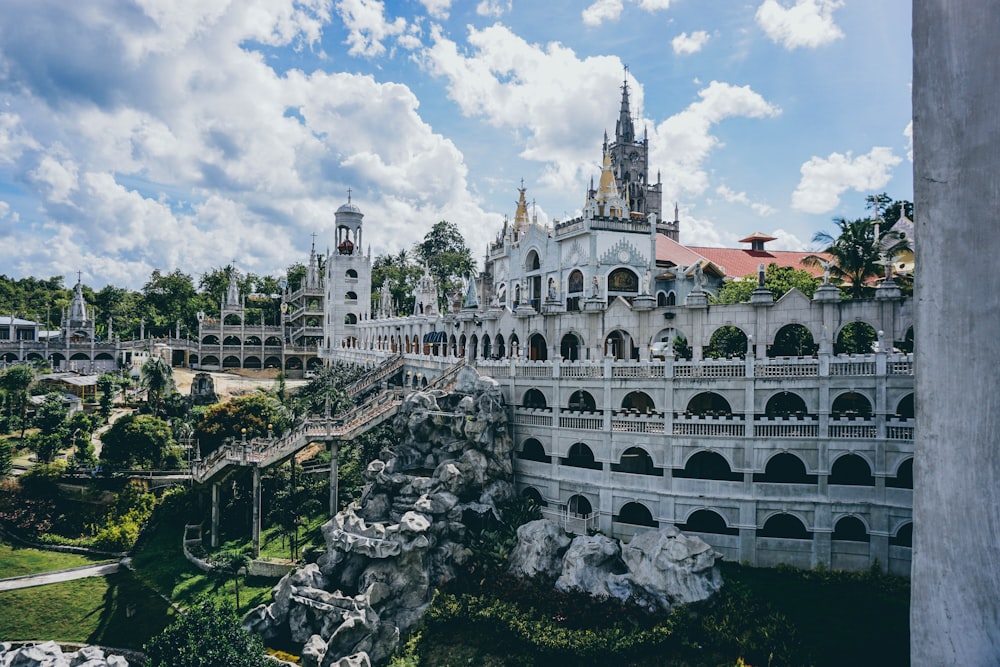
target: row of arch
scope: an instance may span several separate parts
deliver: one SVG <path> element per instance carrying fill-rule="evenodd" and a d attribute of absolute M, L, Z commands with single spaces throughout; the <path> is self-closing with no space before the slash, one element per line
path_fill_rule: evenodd
<path fill-rule="evenodd" d="M 756 532 L 757 537 L 789 539 L 811 540 L 813 536 L 802 519 L 793 513 L 777 512 L 768 517 Z M 740 530 L 729 526 L 721 514 L 711 509 L 703 508 L 694 511 L 688 515 L 684 523 L 676 525 L 681 532 L 725 535 L 738 535 Z M 835 521 L 832 536 L 833 541 L 870 542 L 870 529 L 861 517 L 847 513 Z M 653 516 L 649 508 L 639 501 L 631 501 L 624 504 L 613 517 L 614 522 L 658 529 L 660 523 Z M 912 547 L 912 521 L 903 521 L 889 538 L 890 546 Z M 587 517 L 593 513 L 593 507 L 589 499 L 580 493 L 570 497 L 567 504 L 567 511 L 571 514 Z M 541 506 L 547 505 L 537 489 L 528 485 L 521 494 Z"/>
<path fill-rule="evenodd" d="M 300 357 L 288 357 L 282 364 L 282 358 L 274 355 L 263 357 L 252 355 L 245 356 L 242 360 L 236 355 L 219 356 L 210 354 L 200 357 L 193 353 L 188 356 L 188 363 L 196 366 L 207 367 L 238 368 L 255 370 L 264 369 L 274 369 L 292 371 L 307 369 L 308 370 L 317 370 L 323 366 L 323 361 L 317 357 L 310 357 L 304 360 Z"/>
<path fill-rule="evenodd" d="M 844 391 L 834 397 L 830 411 L 833 418 L 846 417 L 870 418 L 873 413 L 872 401 L 865 394 L 854 391 Z M 773 394 L 765 404 L 764 417 L 785 417 L 809 415 L 814 413 L 809 410 L 805 400 L 795 392 L 782 390 Z M 734 415 L 729 400 L 715 392 L 707 391 L 698 393 L 690 399 L 684 412 L 699 417 Z M 644 391 L 634 391 L 624 395 L 619 409 L 646 414 L 657 413 L 655 401 Z M 585 390 L 576 390 L 570 395 L 566 408 L 570 410 L 593 412 L 597 410 L 597 404 L 592 394 Z M 544 394 L 540 389 L 532 388 L 525 392 L 520 405 L 534 409 L 546 409 L 550 407 Z M 894 415 L 901 419 L 913 419 L 915 415 L 914 394 L 909 392 L 896 402 Z"/>
<path fill-rule="evenodd" d="M 38 352 L 27 352 L 22 360 L 16 352 L 4 352 L 0 357 L 0 361 L 7 363 L 15 363 L 23 361 L 30 362 L 50 362 L 57 365 L 64 361 L 114 361 L 114 355 L 108 352 L 101 352 L 94 354 L 92 359 L 90 354 L 83 352 L 77 352 L 73 353 L 68 356 L 60 352 L 49 352 L 44 355 Z"/>
<path fill-rule="evenodd" d="M 702 450 L 693 454 L 687 460 L 683 469 L 668 469 L 656 466 L 648 452 L 640 447 L 630 447 L 623 452 L 618 462 L 611 464 L 611 471 L 653 476 L 663 476 L 665 470 L 670 470 L 673 478 L 678 478 L 740 482 L 744 479 L 743 473 L 734 471 L 726 458 L 718 452 Z M 754 483 L 795 484 L 818 484 L 818 475 L 808 473 L 805 463 L 795 453 L 779 452 L 768 459 L 763 473 L 753 473 Z M 835 458 L 827 480 L 828 485 L 875 487 L 876 482 L 871 463 L 860 454 L 846 453 Z M 591 448 L 586 443 L 577 442 L 570 447 L 566 456 L 560 458 L 559 463 L 563 466 L 600 470 L 604 465 L 597 461 Z M 889 488 L 913 489 L 913 460 L 910 456 L 899 463 L 893 477 L 886 477 L 885 484 Z M 552 457 L 547 455 L 542 444 L 536 438 L 528 438 L 518 453 L 518 459 L 543 463 L 552 463 Z"/>
<path fill-rule="evenodd" d="M 249 346 L 282 347 L 282 339 L 278 336 L 269 336 L 262 338 L 256 335 L 251 335 L 247 336 L 241 340 L 239 336 L 233 335 L 229 335 L 221 339 L 218 335 L 210 334 L 202 337 L 202 345 L 213 346 L 217 346 L 221 345 L 228 346 Z M 309 326 L 321 326 L 317 320 L 317 323 Z"/>

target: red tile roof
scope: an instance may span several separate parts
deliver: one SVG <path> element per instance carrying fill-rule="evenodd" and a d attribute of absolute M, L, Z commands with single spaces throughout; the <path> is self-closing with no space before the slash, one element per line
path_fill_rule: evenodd
<path fill-rule="evenodd" d="M 802 258 L 811 255 L 823 255 L 822 253 L 797 251 L 758 251 L 741 248 L 689 247 L 691 251 L 723 267 L 728 277 L 735 278 L 743 277 L 750 274 L 756 274 L 759 264 L 767 265 L 773 263 L 779 266 L 786 266 L 807 271 L 815 277 L 822 277 L 823 269 L 817 266 L 807 266 L 802 264 Z M 659 252 L 659 243 L 656 248 Z"/>

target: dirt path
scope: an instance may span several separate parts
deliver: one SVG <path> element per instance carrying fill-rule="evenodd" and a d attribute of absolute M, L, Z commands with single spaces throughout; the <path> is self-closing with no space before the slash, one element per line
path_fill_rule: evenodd
<path fill-rule="evenodd" d="M 274 388 L 277 384 L 277 379 L 268 377 L 252 377 L 220 372 L 207 372 L 212 376 L 216 393 L 222 401 L 233 397 L 252 392 L 260 387 L 267 388 Z M 186 368 L 178 367 L 173 369 L 173 376 L 178 392 L 185 396 L 190 394 L 191 385 L 194 377 L 199 371 L 194 371 Z M 302 386 L 308 382 L 304 380 L 286 380 L 286 387 L 290 390 Z"/>
<path fill-rule="evenodd" d="M 81 567 L 47 572 L 5 579 L 0 579 L 0 591 L 12 590 L 32 587 L 97 576 L 104 576 L 118 572 L 121 564 L 116 562 L 98 565 Z"/>

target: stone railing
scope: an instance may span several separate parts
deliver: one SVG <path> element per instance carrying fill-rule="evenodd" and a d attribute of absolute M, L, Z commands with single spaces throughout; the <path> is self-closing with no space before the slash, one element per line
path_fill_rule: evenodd
<path fill-rule="evenodd" d="M 774 358 L 756 361 L 754 367 L 754 373 L 756 377 L 814 377 L 819 375 L 819 359 L 792 357 L 790 358 Z"/>
<path fill-rule="evenodd" d="M 818 418 L 814 416 L 804 416 L 787 418 L 775 417 L 760 417 L 755 419 L 754 426 L 754 436 L 767 438 L 778 437 L 788 437 L 793 438 L 818 436 Z"/>
<path fill-rule="evenodd" d="M 715 437 L 743 437 L 746 429 L 743 416 L 734 414 L 713 416 L 703 415 L 692 415 L 684 413 L 674 415 L 672 427 L 672 435 L 691 435 Z"/>
<path fill-rule="evenodd" d="M 694 362 L 686 361 L 673 363 L 673 374 L 675 378 L 741 378 L 746 376 L 746 363 L 742 360 L 704 360 L 706 361 Z"/>
<path fill-rule="evenodd" d="M 828 428 L 828 437 L 832 438 L 847 439 L 873 439 L 877 437 L 877 426 L 874 420 L 870 418 L 861 418 L 843 417 L 841 418 L 833 418 L 829 421 Z"/>
<path fill-rule="evenodd" d="M 540 509 L 543 517 L 555 522 L 563 528 L 566 532 L 578 535 L 587 535 L 589 532 L 598 530 L 598 524 L 599 514 L 595 512 L 585 515 L 571 513 L 567 510 L 563 510 L 554 508 L 544 507 Z"/>
<path fill-rule="evenodd" d="M 559 427 L 589 430 L 603 430 L 604 422 L 603 412 L 599 411 L 592 412 L 588 411 L 560 410 Z"/>
<path fill-rule="evenodd" d="M 514 407 L 514 423 L 518 425 L 533 426 L 552 426 L 553 420 L 552 408 L 540 408 Z"/>
<path fill-rule="evenodd" d="M 846 358 L 841 356 L 832 358 L 829 367 L 829 376 L 875 376 L 877 371 L 875 355 L 851 355 Z"/>
<path fill-rule="evenodd" d="M 647 413 L 638 413 L 622 410 L 624 411 L 613 411 L 611 425 L 613 432 L 639 433 L 654 433 L 661 434 L 665 432 L 664 414 L 655 412 Z"/>
<path fill-rule="evenodd" d="M 886 434 L 886 438 L 890 440 L 913 440 L 914 426 L 914 420 L 908 419 L 893 419 L 891 418 L 887 420 Z"/>

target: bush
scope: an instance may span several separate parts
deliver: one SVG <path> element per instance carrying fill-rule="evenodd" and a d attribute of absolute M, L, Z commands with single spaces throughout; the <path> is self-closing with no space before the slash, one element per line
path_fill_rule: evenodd
<path fill-rule="evenodd" d="M 144 647 L 147 658 L 147 667 L 264 667 L 268 664 L 261 638 L 242 629 L 234 609 L 230 605 L 205 600 L 198 602 L 158 635 L 152 638 Z"/>

